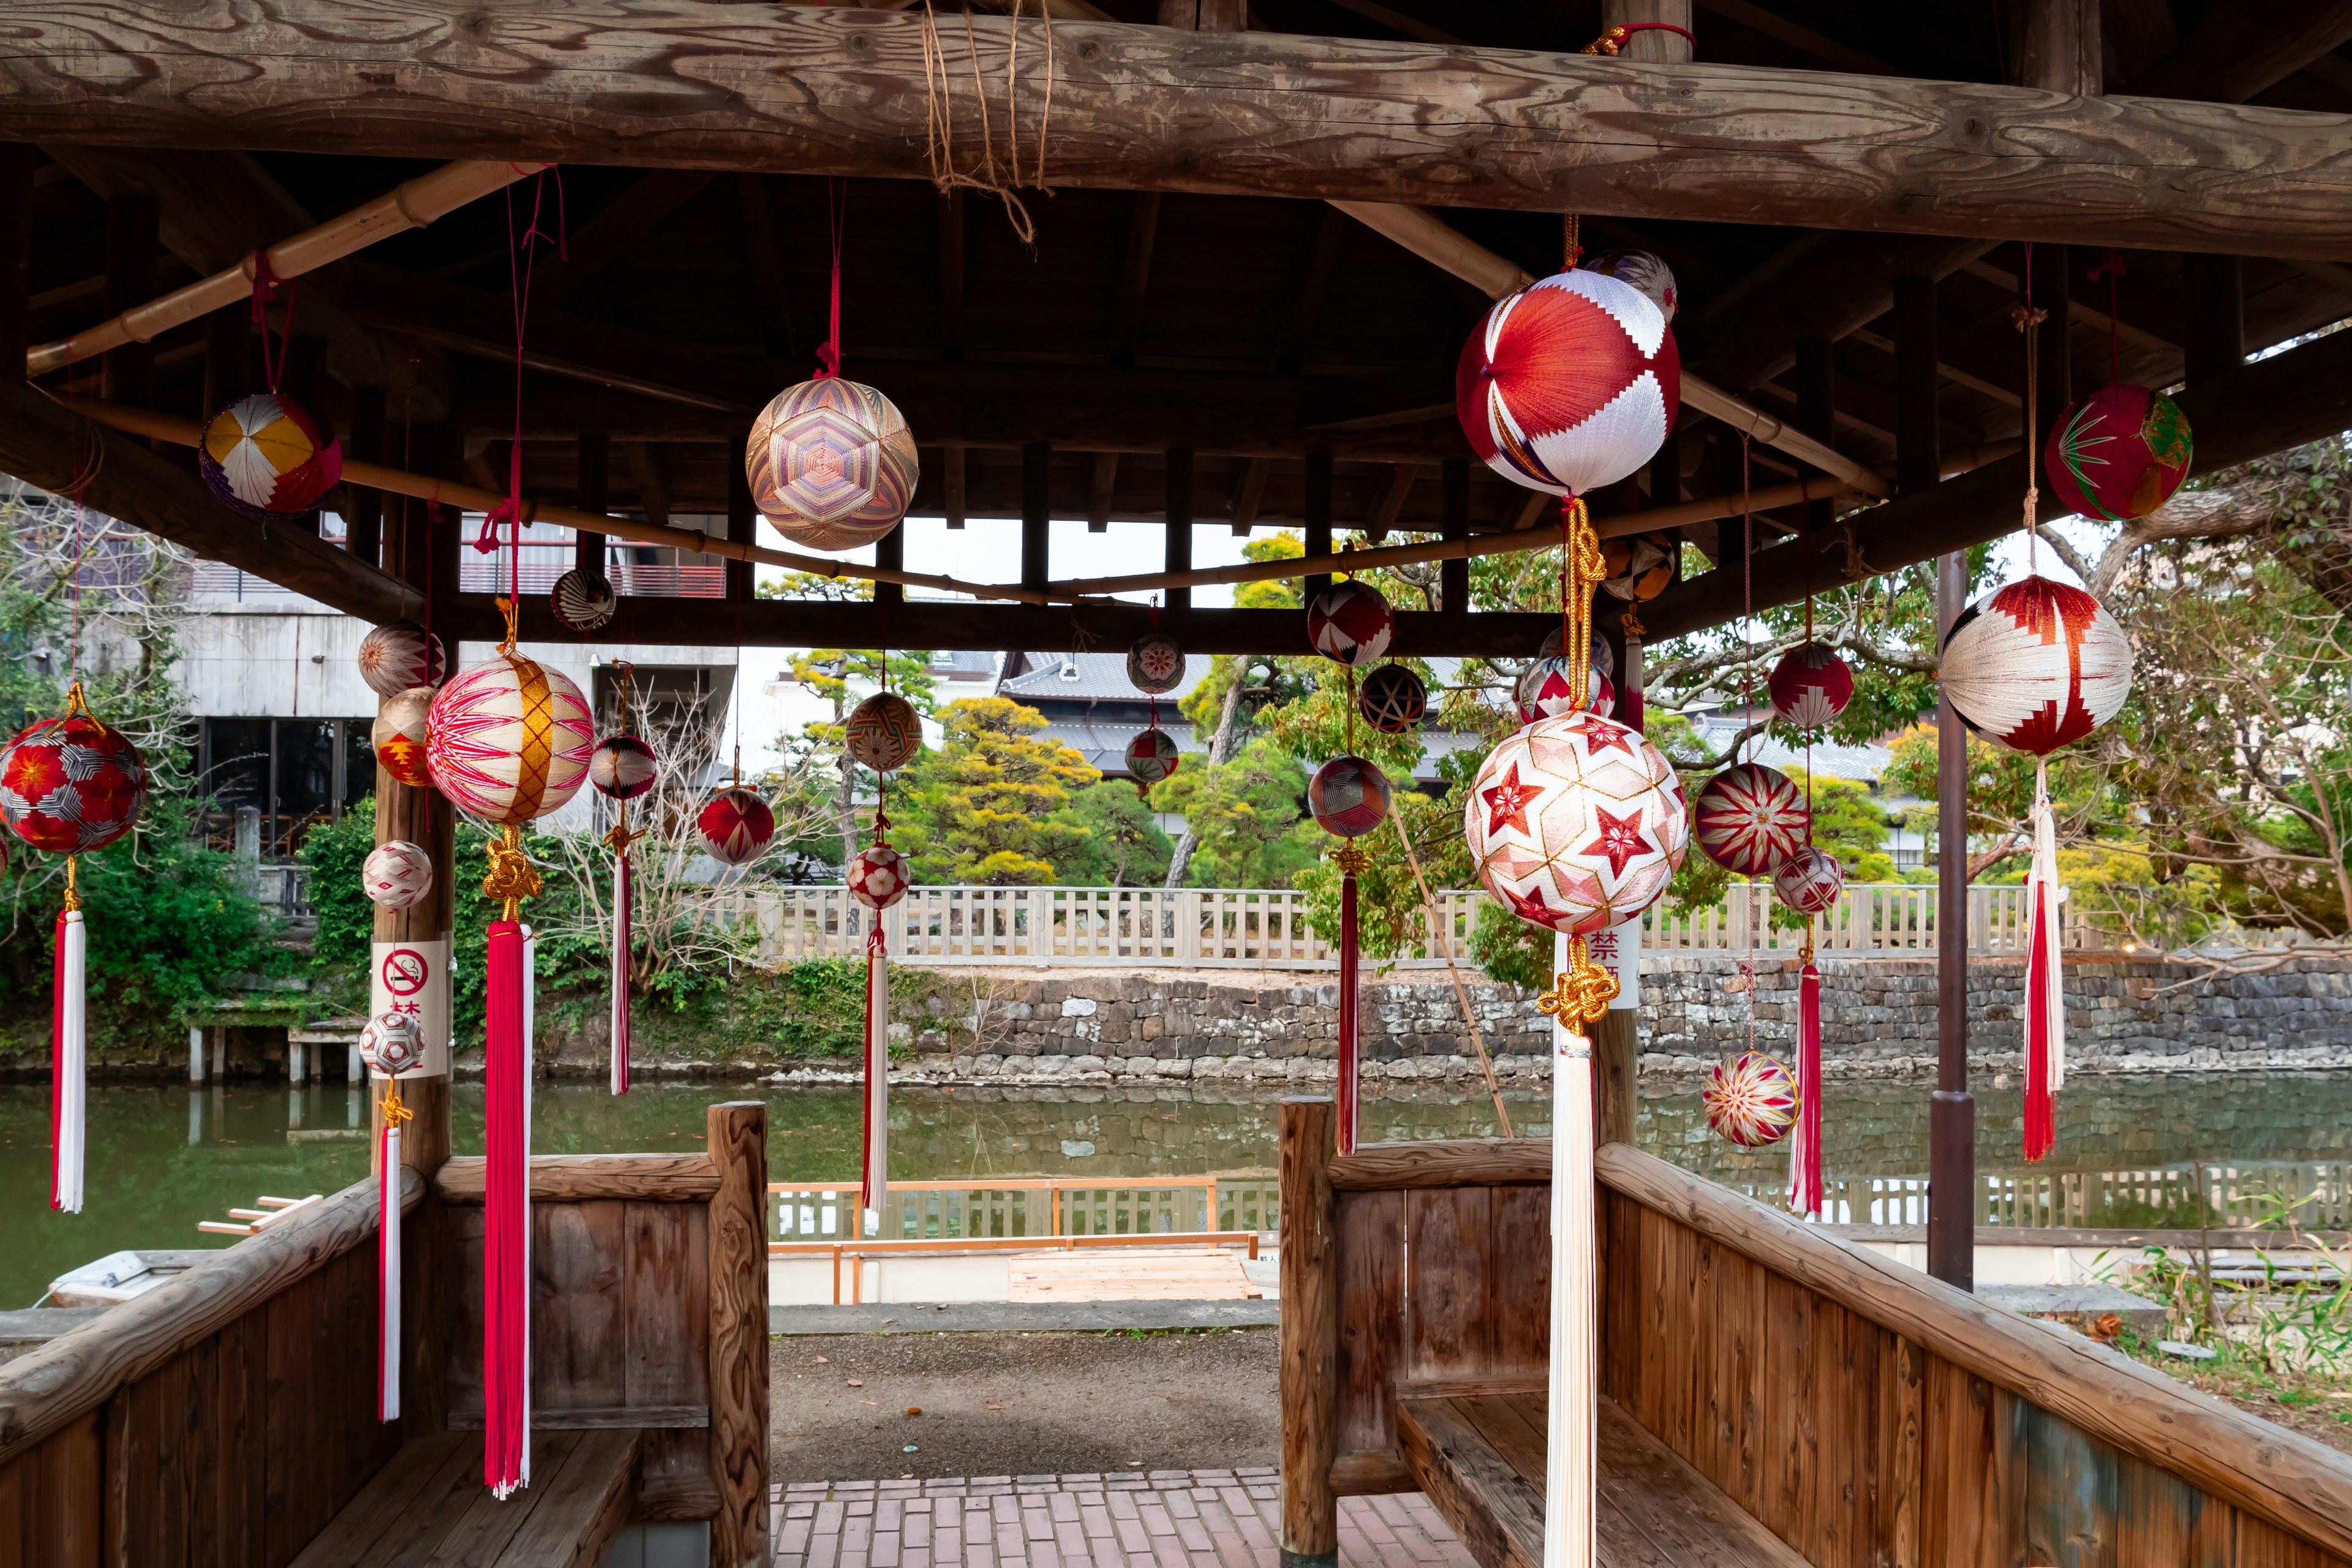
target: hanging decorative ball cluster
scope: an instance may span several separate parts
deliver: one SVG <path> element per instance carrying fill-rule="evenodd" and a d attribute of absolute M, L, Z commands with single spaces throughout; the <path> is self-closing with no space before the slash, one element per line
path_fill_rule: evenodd
<path fill-rule="evenodd" d="M 903 900 L 911 884 L 912 870 L 902 853 L 886 844 L 877 843 L 861 850 L 847 863 L 845 882 L 852 896 L 862 905 L 877 910 L 890 907 Z"/>
<path fill-rule="evenodd" d="M 425 1065 L 425 1043 L 422 1024 L 414 1013 L 388 1012 L 372 1018 L 363 1026 L 357 1042 L 363 1062 L 373 1073 L 391 1078 Z"/>
<path fill-rule="evenodd" d="M 1727 767 L 1703 785 L 1695 803 L 1696 833 L 1701 848 L 1717 864 L 1739 876 L 1768 877 L 1808 843 L 1811 824 L 1802 792 L 1784 773 L 1768 766 L 1748 761 Z"/>
<path fill-rule="evenodd" d="M 397 782 L 411 787 L 429 787 L 430 780 L 427 760 L 428 717 L 435 692 L 434 689 L 419 685 L 385 700 L 371 727 L 371 745 L 380 765 Z"/>
<path fill-rule="evenodd" d="M 557 621 L 570 630 L 584 634 L 599 630 L 613 619 L 618 608 L 618 596 L 612 581 L 600 574 L 586 573 L 575 566 L 559 576 L 551 593 L 551 609 Z"/>
<path fill-rule="evenodd" d="M 577 687 L 567 678 L 516 653 L 502 652 L 457 676 L 436 695 L 427 714 L 426 758 L 432 784 L 461 812 L 487 824 L 518 826 L 563 807 L 585 782 L 594 739 L 592 713 Z"/>
<path fill-rule="evenodd" d="M 1135 641 L 1128 654 L 1126 666 L 1129 680 L 1139 690 L 1151 696 L 1167 695 L 1182 684 L 1186 669 L 1186 658 L 1182 649 L 1172 638 L 1152 632 Z"/>
<path fill-rule="evenodd" d="M 289 395 L 262 392 L 238 399 L 218 411 L 206 425 L 198 450 L 199 469 L 207 486 L 225 502 L 247 515 L 267 519 L 297 518 L 313 510 L 341 478 L 342 456 L 338 440 L 325 424 Z"/>
<path fill-rule="evenodd" d="M 762 852 L 775 834 L 773 812 L 758 792 L 738 784 L 718 792 L 699 811 L 696 819 L 696 832 L 706 852 L 725 866 L 740 866 L 749 863 Z"/>
<path fill-rule="evenodd" d="M 1130 740 L 1125 750 L 1125 765 L 1136 782 L 1139 797 L 1147 797 L 1150 787 L 1163 782 L 1178 770 L 1181 757 L 1176 741 L 1166 731 L 1155 728 L 1143 731 Z"/>
<path fill-rule="evenodd" d="M 920 718 L 909 701 L 894 692 L 881 691 L 866 698 L 853 710 L 845 725 L 845 747 L 856 762 L 877 773 L 893 772 L 909 761 L 921 747 Z"/>
<path fill-rule="evenodd" d="M 1425 683 L 1410 667 L 1393 662 L 1378 666 L 1365 677 L 1356 694 L 1357 713 L 1374 730 L 1384 734 L 1398 735 L 1410 732 L 1419 724 L 1426 710 L 1428 697 Z"/>
<path fill-rule="evenodd" d="M 1599 714 L 1585 712 L 1534 722 L 1501 742 L 1482 765 L 1464 802 L 1464 827 L 1475 866 L 1487 891 L 1524 921 L 1571 935 L 1591 934 L 1635 917 L 1660 898 L 1688 850 L 1689 817 L 1682 786 L 1669 761 L 1637 731 Z"/>
<path fill-rule="evenodd" d="M 142 754 L 128 738 L 86 711 L 76 686 L 67 714 L 37 721 L 17 733 L 0 754 L 0 818 L 27 847 L 54 853 L 76 854 L 95 850 L 115 842 L 136 825 L 146 801 L 148 777 Z"/>
<path fill-rule="evenodd" d="M 2128 637 L 2105 608 L 2082 588 L 2032 575 L 2000 588 L 1974 603 L 1955 620 L 1943 643 L 1940 679 L 1945 693 L 1969 729 L 2002 748 L 2042 757 L 2095 731 L 2120 711 L 2132 684 L 2132 652 Z"/>
<path fill-rule="evenodd" d="M 782 535 L 796 545 L 844 552 L 878 541 L 900 523 L 914 492 L 920 469 L 914 437 L 897 405 L 872 386 L 836 376 L 823 376 L 786 389 L 769 403 L 755 421 L 746 449 L 746 468 L 755 507 Z"/>
<path fill-rule="evenodd" d="M 414 688 L 438 688 L 447 672 L 446 652 L 437 637 L 413 622 L 404 620 L 386 623 L 372 628 L 362 642 L 358 653 L 359 672 L 369 688 L 382 697 L 394 698 Z"/>
<path fill-rule="evenodd" d="M 1374 763 L 1359 756 L 1342 755 L 1325 762 L 1310 779 L 1308 793 L 1309 813 L 1320 827 L 1338 837 L 1353 839 L 1370 833 L 1386 820 L 1391 809 L 1392 793 L 1388 779 Z"/>
<path fill-rule="evenodd" d="M 1713 1131 L 1733 1142 L 1749 1148 L 1767 1146 L 1786 1135 L 1797 1119 L 1799 1102 L 1795 1085 L 1784 1065 L 1771 1056 L 1747 1051 L 1730 1063 L 1715 1065 L 1702 1094 L 1702 1104 Z"/>
<path fill-rule="evenodd" d="M 434 879 L 431 857 L 422 847 L 404 840 L 391 840 L 376 847 L 366 858 L 362 866 L 362 885 L 369 900 L 380 908 L 395 910 L 410 909 L 422 901 L 430 892 Z"/>
<path fill-rule="evenodd" d="M 589 782 L 600 795 L 616 801 L 630 801 L 648 792 L 657 780 L 658 760 L 653 749 L 636 734 L 619 731 L 600 741 L 590 757 Z"/>
<path fill-rule="evenodd" d="M 1352 579 L 1333 584 L 1317 595 L 1307 607 L 1307 634 L 1314 651 L 1349 668 L 1362 669 L 1377 664 L 1386 656 L 1396 629 L 1395 615 L 1385 596 L 1370 584 Z"/>
<path fill-rule="evenodd" d="M 1850 702 L 1855 688 L 1851 669 L 1832 647 L 1812 641 L 1789 651 L 1777 662 L 1768 679 L 1768 695 L 1779 716 L 1804 731 L 1820 730 L 1838 717 Z"/>
<path fill-rule="evenodd" d="M 1811 917 L 1824 914 L 1833 908 L 1844 886 L 1844 872 L 1834 854 L 1809 842 L 1780 865 L 1771 875 L 1775 895 L 1789 908 Z"/>
<path fill-rule="evenodd" d="M 2074 514 L 2108 521 L 2126 521 L 2147 515 L 2172 497 L 2189 473 L 2194 446 L 2186 416 L 2170 398 L 2140 385 L 2115 382 L 2066 408 L 2052 426 L 2043 457 L 2053 496 Z"/>

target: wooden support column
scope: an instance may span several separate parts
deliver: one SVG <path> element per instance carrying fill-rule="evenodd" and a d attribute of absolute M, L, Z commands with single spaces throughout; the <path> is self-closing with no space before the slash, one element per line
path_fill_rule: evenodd
<path fill-rule="evenodd" d="M 876 564 L 884 569 L 903 570 L 905 563 L 906 523 L 902 521 L 877 543 Z M 896 606 L 903 604 L 905 596 L 904 584 L 877 582 L 873 589 L 873 602 L 878 606 Z"/>
<path fill-rule="evenodd" d="M 1797 426 L 1802 433 L 1826 445 L 1835 444 L 1835 370 L 1832 343 L 1826 337 L 1808 336 L 1796 340 L 1794 376 L 1798 401 Z M 1831 520 L 1831 506 L 1827 500 L 1815 500 L 1807 507 L 1806 525 L 1815 542 L 1821 540 Z M 1807 465 L 1802 471 L 1816 475 L 1820 472 Z"/>
<path fill-rule="evenodd" d="M 103 309 L 109 318 L 155 298 L 154 276 L 160 250 L 158 203 L 144 194 L 121 194 L 108 199 Z M 109 351 L 104 357 L 100 394 L 105 400 L 143 407 L 152 406 L 154 354 L 152 345 L 133 342 Z"/>
<path fill-rule="evenodd" d="M 1282 1434 L 1280 1568 L 1337 1568 L 1337 1500 L 1328 1477 L 1337 1453 L 1339 1269 L 1329 1167 L 1336 1150 L 1337 1106 L 1330 1097 L 1294 1097 L 1281 1102 L 1279 1160 L 1285 1234 L 1279 1257 L 1278 1394 Z"/>
<path fill-rule="evenodd" d="M 733 542 L 756 545 L 759 515 L 755 506 L 745 465 L 741 461 L 729 460 L 724 465 L 727 475 L 727 507 L 726 537 Z M 747 603 L 754 598 L 755 565 L 750 561 L 730 560 L 725 563 L 725 597 L 735 603 Z M 726 450 L 730 454 L 742 452 L 749 438 L 749 429 L 731 434 Z"/>
<path fill-rule="evenodd" d="M 1164 566 L 1171 573 L 1189 571 L 1192 567 L 1195 466 L 1193 449 L 1187 447 L 1170 448 L 1165 455 L 1165 527 Z M 1165 605 L 1168 609 L 1190 609 L 1192 602 L 1191 588 L 1180 586 L 1167 589 Z"/>
<path fill-rule="evenodd" d="M 1042 591 L 1049 583 L 1050 506 L 1050 476 L 1051 447 L 1045 442 L 1031 442 L 1022 447 L 1022 585 Z"/>
<path fill-rule="evenodd" d="M 1333 458 L 1328 448 L 1315 448 L 1305 453 L 1304 514 L 1304 552 L 1309 558 L 1328 555 L 1331 548 L 1333 490 Z M 1311 604 L 1317 595 L 1331 585 L 1329 574 L 1307 575 L 1302 585 L 1305 601 Z"/>
<path fill-rule="evenodd" d="M 766 1105 L 759 1100 L 713 1104 L 707 1112 L 707 1151 L 720 1177 L 708 1213 L 708 1332 L 710 1470 L 720 1503 L 710 1526 L 712 1568 L 770 1568 L 768 1459 L 770 1432 Z"/>
<path fill-rule="evenodd" d="M 1441 466 L 1442 502 L 1441 534 L 1445 540 L 1466 539 L 1470 533 L 1470 459 L 1454 457 L 1444 460 Z M 1469 612 L 1469 563 L 1466 559 L 1444 561 L 1440 565 L 1440 608 L 1448 615 L 1458 615 Z"/>
<path fill-rule="evenodd" d="M 1644 22 L 1666 23 L 1689 30 L 1694 28 L 1692 0 L 1604 0 L 1601 12 L 1603 28 Z M 1619 48 L 1618 58 L 1653 63 L 1684 64 L 1693 59 L 1691 41 L 1675 33 L 1659 30 L 1646 30 L 1631 35 Z"/>
<path fill-rule="evenodd" d="M 950 530 L 961 530 L 965 527 L 967 508 L 966 467 L 966 449 L 961 443 L 948 443 L 942 450 L 942 510 L 946 527 Z"/>
<path fill-rule="evenodd" d="M 385 493 L 372 487 L 346 484 L 341 509 L 347 526 L 346 550 L 356 558 L 373 566 L 382 555 Z M 344 449 L 353 460 L 381 464 L 384 457 L 386 394 L 381 385 L 352 388 L 349 427 L 343 437 Z"/>
<path fill-rule="evenodd" d="M 585 428 L 578 435 L 576 458 L 576 504 L 583 510 L 601 513 L 609 510 L 610 441 L 606 433 Z M 581 530 L 575 533 L 574 569 L 590 577 L 609 577 L 607 535 Z"/>
<path fill-rule="evenodd" d="M 2012 75 L 2020 85 L 2087 97 L 2103 93 L 2101 0 L 2011 0 L 2011 37 L 2015 39 Z"/>
<path fill-rule="evenodd" d="M 252 386 L 251 329 L 248 310 L 237 304 L 213 312 L 206 318 L 202 417 L 207 419 L 232 402 L 246 395 Z"/>
<path fill-rule="evenodd" d="M 2245 354 L 2242 266 L 2238 257 L 2204 254 L 2184 255 L 2184 286 L 2189 300 L 2188 328 L 2184 348 L 2187 384 L 2194 387 L 2242 366 Z"/>
<path fill-rule="evenodd" d="M 1120 455 L 1113 450 L 1095 454 L 1090 479 L 1087 520 L 1089 532 L 1107 532 L 1112 509 Z"/>
<path fill-rule="evenodd" d="M 1969 825 L 1967 731 L 1948 697 L 1938 697 L 1937 912 L 1937 921 L 1938 1032 L 1937 1086 L 1931 1097 L 1927 1258 L 1929 1273 L 1959 1289 L 1974 1290 L 1975 1110 L 1968 1076 Z M 1938 559 L 1937 620 L 1940 639 L 1967 605 L 1966 553 L 1955 552 Z"/>
<path fill-rule="evenodd" d="M 283 372 L 279 389 L 323 421 L 327 382 L 326 359 L 328 344 L 324 338 L 305 336 L 293 338 L 283 343 Z M 315 509 L 298 519 L 287 519 L 287 525 L 299 527 L 314 533 L 320 531 L 322 519 L 320 510 Z M 500 488 L 504 487 L 506 476 L 502 471 L 499 476 Z"/>
<path fill-rule="evenodd" d="M 1896 481 L 1899 494 L 1932 489 L 1940 479 L 1939 369 L 1936 279 L 1923 275 L 1897 278 L 1894 284 L 1897 421 Z"/>
<path fill-rule="evenodd" d="M 26 353 L 29 347 L 30 274 L 34 216 L 35 148 L 26 143 L 0 143 L 0 379 L 21 384 L 26 379 Z"/>

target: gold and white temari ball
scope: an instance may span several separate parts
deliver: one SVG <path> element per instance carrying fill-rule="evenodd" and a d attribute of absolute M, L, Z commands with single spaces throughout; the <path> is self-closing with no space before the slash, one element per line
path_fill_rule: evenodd
<path fill-rule="evenodd" d="M 1689 816 L 1682 786 L 1671 764 L 1639 731 L 1593 712 L 1581 712 L 1531 723 L 1499 744 L 1483 764 L 1465 800 L 1465 832 L 1474 862 L 1487 890 L 1524 920 L 1572 936 L 1596 932 L 1636 916 L 1661 898 L 1689 847 Z"/>
<path fill-rule="evenodd" d="M 499 654 L 462 672 L 440 689 L 428 714 L 427 763 L 434 785 L 463 814 L 500 826 L 519 826 L 560 809 L 576 794 L 586 778 L 594 742 L 592 716 L 579 690 L 567 678 L 518 654 Z"/>
<path fill-rule="evenodd" d="M 756 507 L 780 532 L 794 543 L 819 550 L 846 552 L 878 540 L 896 527 L 904 516 L 919 479 L 919 462 L 914 438 L 896 404 L 875 388 L 837 376 L 803 383 L 778 395 L 757 417 L 746 448 L 746 469 Z"/>

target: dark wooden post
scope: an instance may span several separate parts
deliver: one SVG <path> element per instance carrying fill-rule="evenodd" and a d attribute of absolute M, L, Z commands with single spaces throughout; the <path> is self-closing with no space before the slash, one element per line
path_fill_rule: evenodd
<path fill-rule="evenodd" d="M 204 367 L 203 417 L 207 419 L 251 390 L 251 325 L 247 308 L 235 304 L 212 312 L 206 319 L 205 354 Z"/>
<path fill-rule="evenodd" d="M 1329 1168 L 1336 1147 L 1336 1102 L 1330 1097 L 1295 1097 L 1280 1103 L 1279 1184 L 1283 1233 L 1279 1259 L 1278 1374 L 1282 1435 L 1280 1568 L 1337 1568 L 1337 1500 L 1329 1479 L 1337 1451 L 1338 1260 Z"/>
<path fill-rule="evenodd" d="M 1797 394 L 1797 426 L 1801 432 L 1829 446 L 1835 447 L 1835 370 L 1832 343 L 1825 337 L 1809 336 L 1796 340 L 1794 376 Z M 1823 534 L 1831 520 L 1831 504 L 1823 499 L 1807 506 L 1805 521 L 1815 552 L 1828 549 Z M 1820 470 L 1808 468 L 1806 471 L 1817 475 Z"/>
<path fill-rule="evenodd" d="M 720 1179 L 708 1215 L 709 1460 L 720 1503 L 710 1531 L 713 1568 L 769 1568 L 768 1453 L 770 1437 L 766 1105 L 759 1100 L 713 1104 L 707 1114 L 707 1149 Z"/>
<path fill-rule="evenodd" d="M 904 558 L 906 526 L 903 521 L 877 543 L 876 564 L 884 569 L 900 570 L 904 569 Z M 904 603 L 905 593 L 903 584 L 877 582 L 874 585 L 874 601 L 877 606 L 894 606 Z"/>
<path fill-rule="evenodd" d="M 1898 424 L 1896 473 L 1897 490 L 1905 494 L 1934 487 L 1940 479 L 1939 370 L 1936 280 L 1927 276 L 1909 276 L 1895 279 L 1896 409 Z"/>
<path fill-rule="evenodd" d="M 1604 0 L 1601 13 L 1603 28 L 1640 22 L 1666 22 L 1688 30 L 1693 27 L 1693 0 Z M 1648 30 L 1631 35 L 1618 50 L 1620 58 L 1655 63 L 1685 63 L 1693 58 L 1690 40 L 1671 32 Z"/>
<path fill-rule="evenodd" d="M 728 494 L 727 538 L 731 542 L 746 545 L 756 544 L 759 515 L 755 507 L 745 464 L 730 456 L 743 451 L 750 433 L 746 430 L 730 435 L 727 449 L 731 458 L 726 462 Z M 747 560 L 728 559 L 725 564 L 726 598 L 741 604 L 754 598 L 754 563 Z"/>
<path fill-rule="evenodd" d="M 1303 549 L 1307 557 L 1328 556 L 1331 549 L 1333 496 L 1333 457 L 1328 448 L 1312 448 L 1305 454 Z M 1310 603 L 1332 583 L 1328 572 L 1307 575 L 1302 585 L 1305 601 Z"/>
<path fill-rule="evenodd" d="M 103 310 L 109 319 L 152 299 L 159 247 L 159 209 L 155 199 L 143 194 L 124 193 L 108 200 Z M 106 400 L 143 407 L 152 406 L 153 387 L 153 350 L 150 344 L 133 342 L 110 350 L 105 354 L 101 378 L 102 395 Z"/>
<path fill-rule="evenodd" d="M 1192 567 L 1195 466 L 1193 449 L 1180 447 L 1165 452 L 1165 522 L 1164 569 L 1171 573 L 1189 571 Z M 1171 609 L 1189 609 L 1192 593 L 1188 586 L 1171 586 L 1165 592 L 1165 605 Z"/>
<path fill-rule="evenodd" d="M 946 528 L 961 531 L 965 526 L 967 510 L 966 449 L 962 444 L 950 442 L 944 445 L 941 456 L 942 510 Z"/>
<path fill-rule="evenodd" d="M 2083 96 L 2096 96 L 2103 92 L 2101 7 L 2098 0 L 2014 0 L 2012 35 L 2016 40 L 2013 73 L 2020 84 Z"/>
<path fill-rule="evenodd" d="M 26 142 L 0 145 L 0 380 L 20 385 L 26 378 L 26 355 L 29 346 L 30 273 L 34 218 L 35 149 Z"/>
<path fill-rule="evenodd" d="M 1442 537 L 1447 540 L 1466 539 L 1470 533 L 1470 470 L 1468 458 L 1449 458 L 1441 464 L 1442 506 Z M 1469 612 L 1469 563 L 1467 559 L 1444 561 L 1440 567 L 1440 609 L 1451 616 Z"/>
<path fill-rule="evenodd" d="M 2238 257 L 2192 253 L 2184 256 L 2184 284 L 2189 304 L 2184 349 L 2187 384 L 2194 387 L 2242 365 L 2245 354 L 2242 262 Z"/>
<path fill-rule="evenodd" d="M 1033 441 L 1022 447 L 1021 503 L 1022 507 L 1022 585 L 1033 589 L 1044 589 L 1049 581 L 1050 500 L 1050 445 Z"/>
<path fill-rule="evenodd" d="M 384 493 L 369 486 L 345 485 L 343 509 L 347 528 L 346 551 L 367 564 L 376 564 L 382 553 Z M 381 385 L 352 388 L 350 427 L 344 434 L 344 448 L 354 460 L 381 464 L 383 456 L 386 392 Z M 235 315 L 235 307 L 215 314 Z"/>
<path fill-rule="evenodd" d="M 575 493 L 577 505 L 583 510 L 604 514 L 609 508 L 610 440 L 603 431 L 583 429 L 577 438 Z M 583 531 L 575 531 L 574 568 L 587 577 L 609 577 L 606 534 Z M 730 503 L 732 493 L 731 470 L 741 468 L 739 463 L 730 465 Z"/>

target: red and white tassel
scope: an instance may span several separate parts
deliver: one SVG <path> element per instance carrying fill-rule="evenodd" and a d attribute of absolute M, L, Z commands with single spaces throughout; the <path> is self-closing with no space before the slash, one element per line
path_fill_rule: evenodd
<path fill-rule="evenodd" d="M 1342 868 L 1339 968 L 1337 1123 L 1339 1153 L 1352 1153 L 1357 1148 L 1360 1058 L 1358 902 L 1357 868 L 1364 853 L 1351 842 L 1334 855 Z"/>
<path fill-rule="evenodd" d="M 1591 1568 L 1595 1562 L 1597 1507 L 1597 1257 L 1594 1150 L 1593 1047 L 1562 994 L 1547 998 L 1554 1021 L 1553 1165 L 1550 1206 L 1552 1267 L 1543 1568 Z M 1555 970 L 1563 994 L 1578 968 L 1575 941 L 1561 933 L 1555 938 Z"/>
<path fill-rule="evenodd" d="M 83 1209 L 86 1138 L 87 1052 L 85 976 L 86 926 L 78 906 L 60 910 L 56 926 L 53 984 L 52 1181 L 51 1209 L 78 1215 Z"/>
<path fill-rule="evenodd" d="M 483 1380 L 485 1408 L 484 1479 L 501 1499 L 530 1481 L 530 1205 L 529 1184 L 530 957 L 526 929 L 517 921 L 501 919 L 489 926 L 486 1016 L 486 1214 L 484 1248 Z"/>
<path fill-rule="evenodd" d="M 1805 1215 L 1820 1214 L 1823 1203 L 1822 1128 L 1822 1072 L 1821 1037 L 1821 978 L 1808 943 L 1801 972 L 1796 1085 L 1799 1108 L 1791 1139 L 1791 1184 L 1789 1202 L 1793 1212 Z"/>
<path fill-rule="evenodd" d="M 882 910 L 869 910 L 873 922 L 866 942 L 866 980 L 863 1071 L 863 1131 L 860 1210 L 878 1215 L 887 1199 L 889 1005 L 887 954 Z"/>
<path fill-rule="evenodd" d="M 629 1092 L 631 1060 L 631 1014 L 630 994 L 633 897 L 631 861 L 625 846 L 614 854 L 614 921 L 610 984 L 611 1093 L 617 1096 Z"/>
<path fill-rule="evenodd" d="M 379 1258 L 378 1415 L 380 1422 L 396 1421 L 401 1416 L 402 1321 L 401 1124 L 411 1116 L 399 1100 L 396 1079 L 390 1079 L 383 1107 L 384 1121 L 378 1154 L 379 1194 Z"/>
<path fill-rule="evenodd" d="M 2054 816 L 2047 792 L 2046 760 L 2038 760 L 2034 798 L 2031 818 L 2033 843 L 2028 883 L 2029 943 L 2025 985 L 2026 1044 L 2023 1154 L 2030 1163 L 2044 1159 L 2054 1146 L 2054 1095 L 2064 1084 L 2064 1027 L 2060 916 Z"/>

